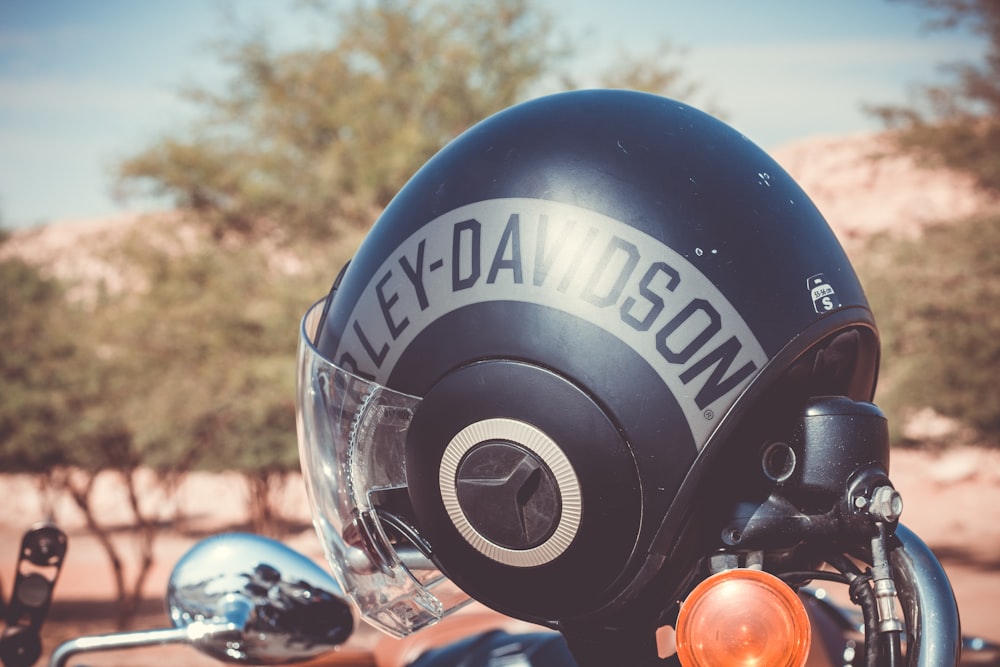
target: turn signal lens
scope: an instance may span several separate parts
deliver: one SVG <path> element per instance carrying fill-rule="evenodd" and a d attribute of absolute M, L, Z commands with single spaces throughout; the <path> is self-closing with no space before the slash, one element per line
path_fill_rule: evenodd
<path fill-rule="evenodd" d="M 811 628 L 805 607 L 794 591 L 777 577 L 762 571 L 741 568 L 721 572 L 706 579 L 694 589 L 681 606 L 676 626 L 677 655 L 683 667 L 802 667 L 808 656 L 811 637 Z"/>

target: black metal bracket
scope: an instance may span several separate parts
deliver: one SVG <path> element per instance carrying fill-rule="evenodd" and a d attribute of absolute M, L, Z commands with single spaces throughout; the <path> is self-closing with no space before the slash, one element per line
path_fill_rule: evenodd
<path fill-rule="evenodd" d="M 68 543 L 67 536 L 61 529 L 50 523 L 41 523 L 34 526 L 25 533 L 22 539 L 10 601 L 2 611 L 6 626 L 0 638 L 0 662 L 6 667 L 29 667 L 37 661 L 41 654 L 40 630 L 51 603 L 53 591 L 66 555 Z"/>

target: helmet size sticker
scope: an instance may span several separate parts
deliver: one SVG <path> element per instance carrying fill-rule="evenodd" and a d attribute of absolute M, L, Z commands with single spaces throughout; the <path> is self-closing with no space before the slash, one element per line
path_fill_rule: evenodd
<path fill-rule="evenodd" d="M 817 274 L 810 277 L 807 282 L 807 288 L 809 289 L 814 309 L 817 314 L 822 314 L 840 308 L 842 305 L 833 288 L 829 283 L 823 274 Z"/>
<path fill-rule="evenodd" d="M 767 355 L 739 313 L 713 283 L 684 256 L 645 233 L 625 223 L 580 207 L 546 200 L 511 198 L 478 202 L 455 209 L 424 225 L 404 242 L 383 263 L 356 304 L 337 352 L 338 364 L 383 383 L 408 344 L 427 326 L 450 311 L 486 301 L 519 301 L 550 307 L 581 318 L 609 332 L 645 358 L 678 400 L 700 448 L 713 428 L 712 421 L 724 412 L 767 361 Z"/>

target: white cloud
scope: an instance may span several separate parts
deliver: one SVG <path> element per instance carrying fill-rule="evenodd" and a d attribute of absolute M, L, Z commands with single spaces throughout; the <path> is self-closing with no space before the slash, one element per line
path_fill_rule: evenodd
<path fill-rule="evenodd" d="M 0 163 L 0 210 L 5 224 L 12 225 L 34 224 L 38 221 L 39 209 L 45 210 L 45 217 L 56 218 L 103 214 L 114 211 L 114 203 L 109 196 L 110 190 L 109 162 L 96 158 L 106 152 L 106 138 L 82 132 L 72 133 L 54 133 L 44 128 L 32 130 L 20 128 L 0 128 L 0 142 L 4 155 Z"/>
<path fill-rule="evenodd" d="M 41 214 L 48 219 L 108 215 L 122 208 L 111 196 L 111 169 L 115 162 L 140 149 L 188 111 L 173 92 L 152 87 L 129 86 L 94 79 L 44 78 L 7 78 L 0 78 L 0 212 L 6 225 L 36 224 Z"/>
<path fill-rule="evenodd" d="M 858 71 L 859 66 L 870 72 L 876 74 L 900 68 L 915 72 L 925 71 L 931 72 L 941 64 L 958 60 L 982 58 L 985 46 L 971 41 L 955 39 L 932 41 L 909 39 L 884 40 L 844 40 L 785 42 L 706 44 L 691 53 L 689 61 L 711 65 L 722 63 L 737 64 L 765 74 L 765 68 L 798 73 L 813 73 L 817 76 Z"/>
<path fill-rule="evenodd" d="M 746 45 L 734 44 L 704 45 L 686 58 L 687 71 L 729 116 L 729 120 L 752 139 L 768 147 L 813 134 L 831 134 L 878 128 L 878 121 L 864 112 L 863 105 L 906 102 L 907 91 L 913 86 L 937 76 L 939 64 L 977 57 L 978 45 L 965 46 L 954 40 L 930 43 L 919 40 L 851 40 L 847 41 L 790 42 Z"/>
<path fill-rule="evenodd" d="M 152 108 L 178 106 L 177 97 L 174 92 L 155 88 L 125 86 L 95 79 L 71 79 L 55 77 L 39 78 L 21 78 L 7 77 L 0 79 L 0 111 L 15 113 L 36 113 L 62 115 L 96 112 L 123 114 L 147 110 Z"/>
<path fill-rule="evenodd" d="M 0 54 L 4 51 L 22 51 L 30 48 L 37 44 L 37 33 L 19 30 L 0 29 Z"/>

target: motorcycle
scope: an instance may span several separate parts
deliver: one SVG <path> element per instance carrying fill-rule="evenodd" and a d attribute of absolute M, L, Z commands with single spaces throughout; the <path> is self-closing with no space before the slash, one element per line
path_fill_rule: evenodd
<path fill-rule="evenodd" d="M 545 628 L 530 628 L 491 612 L 461 612 L 406 640 L 384 637 L 370 650 L 344 647 L 357 629 L 355 613 L 338 583 L 324 568 L 278 541 L 250 534 L 230 533 L 207 537 L 193 546 L 176 564 L 167 584 L 166 607 L 172 627 L 114 633 L 70 639 L 52 652 L 49 667 L 65 667 L 82 654 L 170 644 L 186 644 L 219 661 L 242 664 L 273 665 L 309 661 L 311 665 L 397 667 L 489 667 L 572 666 L 577 664 L 561 634 Z M 891 572 L 890 581 L 899 582 L 898 597 L 903 614 L 899 622 L 884 580 L 874 573 L 875 585 L 869 585 L 857 564 L 840 563 L 853 577 L 830 572 L 788 573 L 785 580 L 848 582 L 857 609 L 833 601 L 826 588 L 799 585 L 796 595 L 806 611 L 812 642 L 807 663 L 810 667 L 902 664 L 926 667 L 962 665 L 1000 665 L 1000 645 L 978 637 L 961 637 L 957 605 L 945 572 L 929 548 L 913 533 L 900 524 L 894 532 L 886 554 L 873 544 L 873 571 Z M 31 667 L 41 654 L 40 632 L 67 549 L 67 536 L 55 526 L 44 523 L 29 530 L 22 541 L 12 598 L 5 613 L 7 627 L 0 641 L 0 657 L 5 667 Z M 711 601 L 717 622 L 729 612 Z M 690 600 L 686 604 L 706 604 L 706 597 Z M 883 648 L 881 653 L 871 650 L 872 643 Z M 676 664 L 676 654 L 663 664 Z"/>

